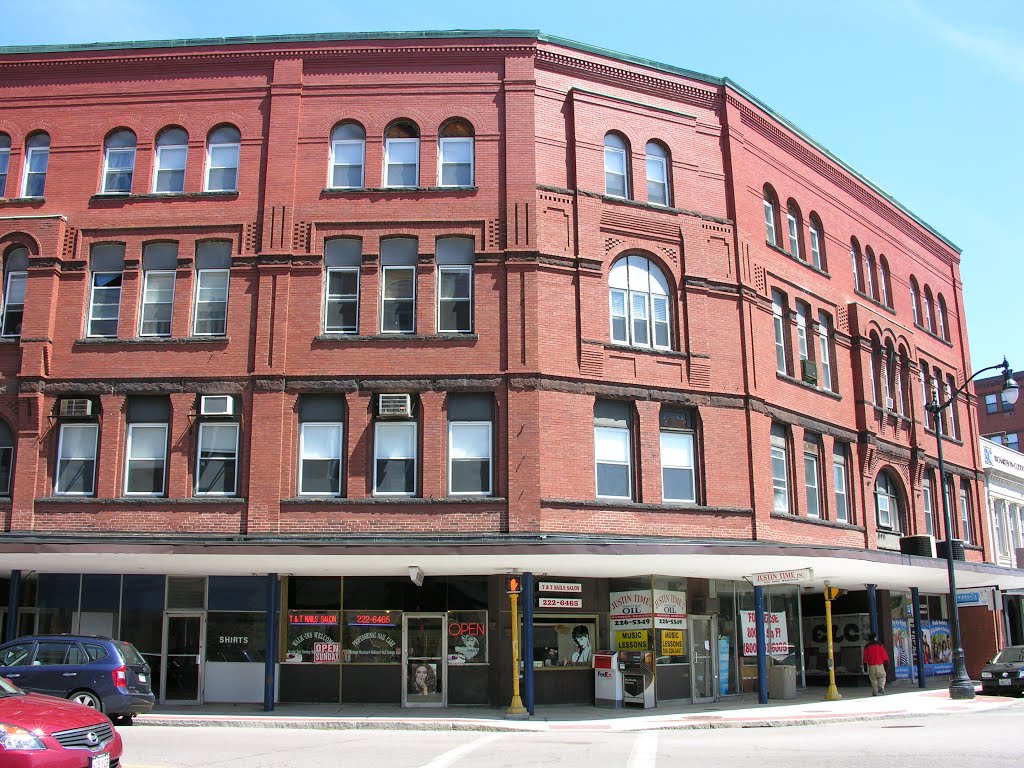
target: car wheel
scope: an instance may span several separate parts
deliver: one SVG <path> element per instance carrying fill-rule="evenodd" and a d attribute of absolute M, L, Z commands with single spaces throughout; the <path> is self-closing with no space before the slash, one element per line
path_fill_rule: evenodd
<path fill-rule="evenodd" d="M 68 697 L 69 700 L 89 707 L 102 712 L 102 705 L 101 701 L 97 695 L 90 691 L 84 690 L 72 692 Z"/>

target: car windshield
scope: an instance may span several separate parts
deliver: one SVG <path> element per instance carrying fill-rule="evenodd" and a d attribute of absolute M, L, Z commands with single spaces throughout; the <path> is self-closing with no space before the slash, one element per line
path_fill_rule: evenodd
<path fill-rule="evenodd" d="M 1006 663 L 1019 662 L 1024 660 L 1024 646 L 1011 646 L 1003 649 L 993 660 L 993 663 Z"/>
<path fill-rule="evenodd" d="M 25 692 L 15 686 L 15 685 L 5 678 L 0 677 L 0 698 L 15 695 L 21 695 Z"/>
<path fill-rule="evenodd" d="M 127 664 L 131 666 L 142 666 L 146 665 L 146 661 L 131 643 L 120 641 L 115 641 L 115 645 Z"/>

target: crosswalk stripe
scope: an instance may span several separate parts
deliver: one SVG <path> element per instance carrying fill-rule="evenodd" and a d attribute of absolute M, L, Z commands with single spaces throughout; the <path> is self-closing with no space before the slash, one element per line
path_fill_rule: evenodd
<path fill-rule="evenodd" d="M 427 763 L 423 764 L 420 768 L 448 768 L 461 759 L 470 753 L 479 748 L 502 737 L 504 734 L 497 733 L 483 736 L 461 746 L 457 747 L 439 755 Z"/>
<path fill-rule="evenodd" d="M 658 740 L 659 734 L 656 732 L 647 732 L 639 735 L 635 742 L 627 764 L 627 768 L 653 768 L 656 766 L 657 756 Z"/>

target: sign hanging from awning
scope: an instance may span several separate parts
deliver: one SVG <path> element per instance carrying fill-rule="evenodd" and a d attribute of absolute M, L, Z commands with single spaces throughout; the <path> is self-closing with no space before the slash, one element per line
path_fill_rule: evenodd
<path fill-rule="evenodd" d="M 744 578 L 755 586 L 767 586 L 808 582 L 813 579 L 813 569 L 806 568 L 753 574 Z"/>

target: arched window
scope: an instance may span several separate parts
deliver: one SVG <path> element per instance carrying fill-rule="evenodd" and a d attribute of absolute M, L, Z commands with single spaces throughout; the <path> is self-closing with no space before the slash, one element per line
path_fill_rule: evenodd
<path fill-rule="evenodd" d="M 0 496 L 10 497 L 11 491 L 11 483 L 13 463 L 14 443 L 12 429 L 4 422 L 0 421 Z"/>
<path fill-rule="evenodd" d="M 901 493 L 897 482 L 889 469 L 884 469 L 877 476 L 874 489 L 878 528 L 900 532 L 904 530 L 904 513 Z"/>
<path fill-rule="evenodd" d="M 878 300 L 877 273 L 877 267 L 874 253 L 870 247 L 866 247 L 864 253 L 864 293 L 873 299 Z"/>
<path fill-rule="evenodd" d="M 604 164 L 606 188 L 605 195 L 628 199 L 630 198 L 629 179 L 628 147 L 624 138 L 616 133 L 607 133 L 604 138 Z"/>
<path fill-rule="evenodd" d="M 787 203 L 787 225 L 789 245 L 789 252 L 795 258 L 802 259 L 801 236 L 802 222 L 802 218 L 798 207 L 794 200 L 790 199 Z"/>
<path fill-rule="evenodd" d="M 883 365 L 885 374 L 883 382 L 884 406 L 887 411 L 896 411 L 898 399 L 898 363 L 894 346 L 892 340 L 888 339 L 885 344 Z"/>
<path fill-rule="evenodd" d="M 786 331 L 786 318 L 788 314 L 787 298 L 782 292 L 776 289 L 772 289 L 773 324 L 777 366 L 777 373 L 786 375 L 789 373 L 787 336 Z"/>
<path fill-rule="evenodd" d="M 942 294 L 938 294 L 938 301 L 936 318 L 937 322 L 937 332 L 940 337 L 948 342 L 949 339 L 949 330 L 947 309 L 945 300 Z"/>
<path fill-rule="evenodd" d="M 238 188 L 238 171 L 240 159 L 240 148 L 241 136 L 239 130 L 231 125 L 223 125 L 210 132 L 207 142 L 207 163 L 205 191 L 235 192 Z"/>
<path fill-rule="evenodd" d="M 358 189 L 364 187 L 365 145 L 365 129 L 356 122 L 343 122 L 333 128 L 330 138 L 330 170 L 329 187 L 337 189 Z"/>
<path fill-rule="evenodd" d="M 910 394 L 911 380 L 909 360 L 906 348 L 902 344 L 898 350 L 898 362 L 896 382 L 896 393 L 895 395 L 898 412 L 907 418 L 911 413 L 910 402 Z"/>
<path fill-rule="evenodd" d="M 647 143 L 646 150 L 647 197 L 649 203 L 666 206 L 671 206 L 671 200 L 669 174 L 670 160 L 668 151 L 660 142 L 652 141 Z"/>
<path fill-rule="evenodd" d="M 915 325 L 921 325 L 921 311 L 920 290 L 915 277 L 911 276 L 910 281 L 910 294 L 912 307 L 913 319 Z"/>
<path fill-rule="evenodd" d="M 877 406 L 884 406 L 885 388 L 885 363 L 883 355 L 883 349 L 880 338 L 873 331 L 870 336 L 871 354 L 870 360 L 871 364 L 872 402 Z"/>
<path fill-rule="evenodd" d="M 184 192 L 188 145 L 188 133 L 180 127 L 169 127 L 161 131 L 156 138 L 156 148 L 154 182 L 153 192 L 158 193 L 179 193 Z"/>
<path fill-rule="evenodd" d="M 780 239 L 779 206 L 778 198 L 774 190 L 770 185 L 766 184 L 763 189 L 763 196 L 764 218 L 766 230 L 766 242 L 770 245 L 778 247 Z"/>
<path fill-rule="evenodd" d="M 385 187 L 400 188 L 412 188 L 418 186 L 420 132 L 416 124 L 408 120 L 398 120 L 389 125 L 385 132 L 384 165 L 384 175 L 383 182 Z"/>
<path fill-rule="evenodd" d="M 922 407 L 924 410 L 924 420 L 926 429 L 934 430 L 934 417 L 931 411 L 927 410 L 926 406 L 932 402 L 933 396 L 932 378 L 928 364 L 924 361 L 920 361 L 920 370 L 922 394 Z"/>
<path fill-rule="evenodd" d="M 9 166 L 11 143 L 11 139 L 9 135 L 0 131 L 0 198 L 6 197 L 6 184 Z"/>
<path fill-rule="evenodd" d="M 102 193 L 127 194 L 131 192 L 136 150 L 136 138 L 135 133 L 127 129 L 120 129 L 110 134 L 105 141 L 104 150 L 104 167 Z"/>
<path fill-rule="evenodd" d="M 892 308 L 892 294 L 890 278 L 890 273 L 887 261 L 884 255 L 880 255 L 878 265 L 879 299 L 882 304 L 887 307 Z"/>
<path fill-rule="evenodd" d="M 22 197 L 43 197 L 44 193 L 50 146 L 50 136 L 44 132 L 37 132 L 30 135 L 26 142 L 26 156 L 22 190 Z"/>
<path fill-rule="evenodd" d="M 445 122 L 439 131 L 438 158 L 438 185 L 444 187 L 470 187 L 474 185 L 474 131 L 472 125 L 465 120 L 457 118 Z"/>
<path fill-rule="evenodd" d="M 20 336 L 24 311 L 25 293 L 29 252 L 26 247 L 18 245 L 9 249 L 4 259 L 3 268 L 4 272 L 3 297 L 2 334 L 5 337 L 15 337 Z"/>
<path fill-rule="evenodd" d="M 808 229 L 811 263 L 815 268 L 823 271 L 827 269 L 826 265 L 824 231 L 820 219 L 816 213 L 812 211 L 809 216 L 809 227 Z"/>
<path fill-rule="evenodd" d="M 630 255 L 619 259 L 612 267 L 609 277 L 611 336 L 613 343 L 667 349 L 671 347 L 669 295 L 668 282 L 659 268 L 644 256 Z"/>
<path fill-rule="evenodd" d="M 860 246 L 856 238 L 851 238 L 851 250 L 852 272 L 855 290 L 864 293 L 864 284 L 860 265 L 862 257 Z"/>
<path fill-rule="evenodd" d="M 926 329 L 933 334 L 935 333 L 935 310 L 933 296 L 930 287 L 926 285 L 924 289 L 924 324 Z"/>

